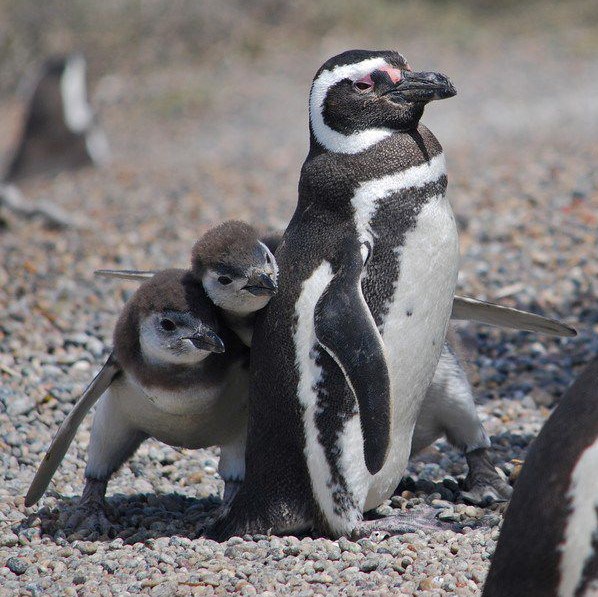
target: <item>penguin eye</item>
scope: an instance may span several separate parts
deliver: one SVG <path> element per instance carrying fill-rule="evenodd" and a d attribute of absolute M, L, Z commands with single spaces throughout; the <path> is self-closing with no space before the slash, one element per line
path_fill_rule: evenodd
<path fill-rule="evenodd" d="M 231 283 L 232 281 L 232 279 L 230 277 L 226 276 L 219 276 L 218 279 L 219 283 L 223 285 L 227 285 Z"/>
<path fill-rule="evenodd" d="M 164 319 L 161 319 L 160 324 L 161 328 L 165 331 L 169 331 L 170 332 L 175 330 L 177 326 L 176 325 L 172 320 L 166 318 L 162 318 Z"/>
<path fill-rule="evenodd" d="M 361 93 L 367 92 L 372 90 L 374 86 L 374 82 L 370 75 L 366 76 L 354 82 L 353 85 L 354 89 Z"/>

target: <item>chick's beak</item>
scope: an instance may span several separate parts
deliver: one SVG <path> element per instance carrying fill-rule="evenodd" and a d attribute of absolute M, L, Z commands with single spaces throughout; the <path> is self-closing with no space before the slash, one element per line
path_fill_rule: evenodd
<path fill-rule="evenodd" d="M 417 102 L 425 103 L 433 100 L 449 98 L 454 96 L 457 92 L 450 80 L 446 75 L 434 72 L 412 72 L 404 69 L 400 80 L 384 95 L 389 95 L 394 101 Z"/>
<path fill-rule="evenodd" d="M 268 275 L 264 273 L 257 274 L 253 274 L 249 279 L 245 289 L 255 296 L 273 296 L 277 291 L 277 283 Z"/>
<path fill-rule="evenodd" d="M 190 340 L 197 349 L 205 350 L 210 352 L 219 353 L 225 352 L 225 346 L 221 338 L 213 332 L 209 331 L 202 331 L 194 334 L 186 339 Z"/>

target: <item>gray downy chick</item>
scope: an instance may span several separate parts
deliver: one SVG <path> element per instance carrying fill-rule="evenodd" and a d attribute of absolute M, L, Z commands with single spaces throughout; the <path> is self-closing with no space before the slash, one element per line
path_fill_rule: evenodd
<path fill-rule="evenodd" d="M 219 321 L 215 309 L 192 274 L 185 270 L 164 270 L 143 283 L 124 308 L 115 329 L 113 353 L 62 424 L 38 470 L 27 494 L 25 504 L 32 505 L 41 498 L 68 448 L 83 418 L 92 406 L 99 401 L 93 422 L 85 474 L 86 484 L 78 507 L 67 522 L 67 530 L 82 528 L 108 532 L 111 528 L 105 512 L 105 490 L 110 478 L 147 438 L 152 437 L 169 445 L 193 449 L 221 445 L 220 473 L 226 484 L 232 483 L 233 487 L 243 478 L 247 407 L 247 391 L 246 348 Z"/>

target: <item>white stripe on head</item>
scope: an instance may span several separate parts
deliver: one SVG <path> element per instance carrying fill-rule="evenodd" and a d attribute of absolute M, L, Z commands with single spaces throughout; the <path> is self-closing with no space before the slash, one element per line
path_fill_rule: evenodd
<path fill-rule="evenodd" d="M 61 93 L 63 105 L 63 113 L 66 125 L 74 133 L 82 133 L 88 128 L 92 121 L 93 115 L 87 99 L 85 74 L 86 70 L 86 66 L 85 59 L 79 55 L 68 57 L 60 81 Z"/>
<path fill-rule="evenodd" d="M 596 512 L 598 505 L 598 479 L 596 472 L 598 465 L 598 440 L 597 440 L 582 453 L 571 475 L 571 483 L 566 496 L 570 502 L 570 509 L 564 534 L 564 540 L 560 547 L 562 557 L 559 565 L 561 578 L 558 589 L 558 597 L 568 597 L 574 595 L 582 579 L 585 564 L 595 554 L 592 545 L 593 536 L 598 526 L 598 518 Z"/>
<path fill-rule="evenodd" d="M 332 152 L 352 154 L 361 152 L 391 135 L 393 131 L 387 128 L 373 128 L 346 135 L 334 130 L 324 122 L 323 114 L 324 104 L 328 90 L 337 83 L 347 78 L 354 80 L 360 79 L 380 67 L 389 66 L 385 59 L 380 57 L 363 60 L 353 64 L 338 66 L 331 70 L 325 70 L 314 80 L 310 95 L 310 120 L 314 136 L 325 148 Z"/>

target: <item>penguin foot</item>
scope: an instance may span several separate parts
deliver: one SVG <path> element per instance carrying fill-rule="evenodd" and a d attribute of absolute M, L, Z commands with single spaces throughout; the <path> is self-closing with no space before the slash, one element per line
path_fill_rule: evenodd
<path fill-rule="evenodd" d="M 510 500 L 513 490 L 506 480 L 501 477 L 490 460 L 487 448 L 481 448 L 466 454 L 469 471 L 464 483 L 465 491 L 461 491 L 461 497 L 466 501 L 473 504 L 484 507 L 497 502 L 504 502 Z"/>
<path fill-rule="evenodd" d="M 378 519 L 369 521 L 362 521 L 356 525 L 351 534 L 351 539 L 355 540 L 370 537 L 374 534 L 379 539 L 390 536 L 416 532 L 420 530 L 427 532 L 432 532 L 449 530 L 458 533 L 462 532 L 462 526 L 458 524 L 440 521 L 436 517 L 439 511 L 431 508 L 428 510 L 421 510 L 416 513 L 412 512 L 407 512 Z"/>
<path fill-rule="evenodd" d="M 64 531 L 67 536 L 76 534 L 81 538 L 88 538 L 91 536 L 106 536 L 112 538 L 116 536 L 116 529 L 108 518 L 103 504 L 93 503 L 79 504 L 69 515 L 64 526 Z"/>
<path fill-rule="evenodd" d="M 205 514 L 202 518 L 198 520 L 195 526 L 195 537 L 201 537 L 209 530 L 218 526 L 220 520 L 224 520 L 227 516 L 230 510 L 232 502 L 242 486 L 242 481 L 236 480 L 225 480 L 225 484 L 223 496 L 221 504 L 213 511 L 208 514 Z"/>
<path fill-rule="evenodd" d="M 74 510 L 68 516 L 64 525 L 64 531 L 67 536 L 75 534 L 83 538 L 93 535 L 107 536 L 112 538 L 116 536 L 116 530 L 108 518 L 106 512 L 106 506 L 104 498 L 107 484 L 107 480 L 92 479 L 88 478 L 81 498 L 79 503 Z"/>

